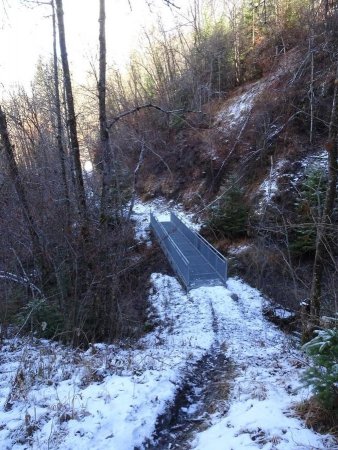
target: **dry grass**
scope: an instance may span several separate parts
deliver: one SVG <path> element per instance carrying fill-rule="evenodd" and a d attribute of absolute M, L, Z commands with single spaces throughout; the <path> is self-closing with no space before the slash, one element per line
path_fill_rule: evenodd
<path fill-rule="evenodd" d="M 331 411 L 327 409 L 314 397 L 312 398 L 296 405 L 295 410 L 296 414 L 302 418 L 305 422 L 308 427 L 313 429 L 318 432 L 323 434 L 328 433 L 336 437 L 338 443 L 338 416 L 337 411 Z"/>

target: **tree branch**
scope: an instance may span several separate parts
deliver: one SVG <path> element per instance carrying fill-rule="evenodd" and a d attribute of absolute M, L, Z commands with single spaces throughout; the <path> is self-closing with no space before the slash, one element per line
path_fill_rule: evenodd
<path fill-rule="evenodd" d="M 126 111 L 117 116 L 114 117 L 107 127 L 108 130 L 117 122 L 121 119 L 127 116 L 135 113 L 140 111 L 144 109 L 150 108 L 155 109 L 169 115 L 169 114 L 173 114 L 173 115 L 181 113 L 190 113 L 203 114 L 202 111 L 197 111 L 184 109 L 172 110 L 166 110 L 157 105 L 155 105 L 151 103 L 146 103 L 148 104 L 141 105 L 134 108 L 128 111 Z"/>
<path fill-rule="evenodd" d="M 177 9 L 180 9 L 180 7 L 178 6 L 173 2 L 169 0 L 163 0 L 166 5 L 169 6 L 173 7 Z"/>
<path fill-rule="evenodd" d="M 8 272 L 4 271 L 0 271 L 0 279 L 2 279 L 16 283 L 29 287 L 32 291 L 34 291 L 41 296 L 43 296 L 43 295 L 40 289 L 34 284 L 25 276 L 19 276 L 15 274 Z"/>

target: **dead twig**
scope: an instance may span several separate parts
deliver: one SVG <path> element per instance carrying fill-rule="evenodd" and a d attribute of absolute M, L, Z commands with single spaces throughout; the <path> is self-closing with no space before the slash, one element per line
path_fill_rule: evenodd
<path fill-rule="evenodd" d="M 155 105 L 151 103 L 148 103 L 143 105 L 137 106 L 134 108 L 130 110 L 124 112 L 113 118 L 111 122 L 108 124 L 107 129 L 110 130 L 112 126 L 116 123 L 121 119 L 127 116 L 135 113 L 140 111 L 144 109 L 150 108 L 155 109 L 164 113 L 168 115 L 172 114 L 173 115 L 185 113 L 191 113 L 202 114 L 202 111 L 189 110 L 185 109 L 171 110 L 166 110 L 157 105 Z"/>

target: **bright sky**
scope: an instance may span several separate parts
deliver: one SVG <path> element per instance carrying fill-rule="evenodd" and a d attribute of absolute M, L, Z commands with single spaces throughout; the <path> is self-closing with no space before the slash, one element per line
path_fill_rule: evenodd
<path fill-rule="evenodd" d="M 48 57 L 52 51 L 52 23 L 50 15 L 51 6 L 28 7 L 23 5 L 24 0 L 0 0 L 0 78 L 1 88 L 6 90 L 15 87 L 18 83 L 28 86 L 33 77 L 35 65 L 39 56 Z M 163 0 L 152 0 L 153 5 L 150 10 L 146 0 L 106 0 L 106 25 L 108 60 L 109 65 L 114 61 L 120 67 L 127 61 L 130 50 L 138 47 L 138 40 L 143 27 L 147 27 L 157 22 L 160 13 L 167 27 L 172 27 L 175 9 L 164 5 Z M 90 70 L 89 61 L 97 65 L 99 0 L 63 0 L 64 5 L 66 36 L 69 59 L 74 77 L 80 82 L 85 81 L 86 73 Z M 181 6 L 180 14 L 190 0 L 175 0 L 175 4 Z M 32 1 L 27 3 L 32 5 Z"/>

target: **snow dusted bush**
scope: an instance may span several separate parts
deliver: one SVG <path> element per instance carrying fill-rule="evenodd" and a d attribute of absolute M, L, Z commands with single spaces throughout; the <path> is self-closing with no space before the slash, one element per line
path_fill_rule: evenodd
<path fill-rule="evenodd" d="M 312 386 L 315 393 L 321 403 L 338 415 L 338 327 L 333 329 L 317 330 L 317 336 L 303 346 L 303 349 L 313 358 L 313 366 L 308 369 L 304 376 L 304 380 L 307 385 Z"/>

